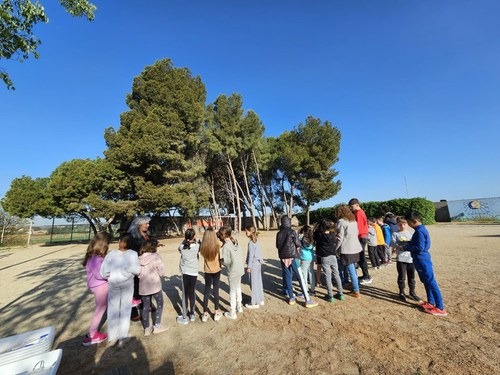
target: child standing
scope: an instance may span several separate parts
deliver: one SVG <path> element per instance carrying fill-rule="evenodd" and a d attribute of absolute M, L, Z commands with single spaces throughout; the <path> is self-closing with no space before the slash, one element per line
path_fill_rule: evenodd
<path fill-rule="evenodd" d="M 237 319 L 237 313 L 243 313 L 242 304 L 241 284 L 241 278 L 244 273 L 244 268 L 242 255 L 242 251 L 237 241 L 232 236 L 231 227 L 225 226 L 219 229 L 218 234 L 219 238 L 223 244 L 221 251 L 223 264 L 227 266 L 230 292 L 230 312 L 225 312 L 224 316 L 231 319 Z"/>
<path fill-rule="evenodd" d="M 142 323 L 144 330 L 144 335 L 147 336 L 152 333 L 157 334 L 167 330 L 161 324 L 163 304 L 162 278 L 165 274 L 163 261 L 157 251 L 158 244 L 156 240 L 152 240 L 145 243 L 141 248 L 139 258 L 141 269 L 139 276 L 139 293 L 141 296 L 143 305 L 142 316 Z M 152 297 L 156 302 L 156 309 L 152 315 L 152 319 L 153 327 L 151 327 L 149 318 L 151 307 Z"/>
<path fill-rule="evenodd" d="M 371 216 L 368 220 L 369 227 L 368 232 L 368 251 L 371 263 L 373 268 L 380 269 L 380 261 L 379 256 L 377 252 L 377 236 L 375 227 L 376 225 L 376 219 Z"/>
<path fill-rule="evenodd" d="M 248 244 L 248 249 L 246 261 L 247 267 L 247 273 L 249 273 L 251 281 L 251 294 L 252 292 L 251 304 L 246 304 L 246 308 L 253 309 L 259 308 L 262 305 L 264 305 L 264 295 L 261 268 L 263 261 L 260 248 L 260 245 L 258 241 L 258 235 L 256 229 L 253 225 L 246 226 L 246 235 L 250 240 Z"/>
<path fill-rule="evenodd" d="M 219 309 L 219 286 L 221 271 L 220 248 L 220 243 L 213 228 L 210 227 L 205 230 L 201 244 L 200 251 L 204 259 L 204 269 L 205 285 L 203 305 L 203 314 L 201 318 L 202 322 L 207 322 L 209 317 L 208 308 L 208 303 L 210 295 L 210 290 L 213 283 L 214 309 L 215 307 L 214 321 L 219 321 L 222 316 L 222 314 Z"/>
<path fill-rule="evenodd" d="M 307 225 L 305 225 L 298 233 L 302 235 L 301 242 L 301 253 L 300 258 L 301 262 L 300 267 L 304 280 L 304 283 L 307 287 L 308 283 L 308 279 L 310 278 L 310 283 L 311 287 L 309 293 L 311 295 L 315 295 L 316 277 L 314 266 L 314 235 L 313 228 Z"/>
<path fill-rule="evenodd" d="M 405 251 L 400 247 L 409 241 L 412 236 L 408 229 L 408 225 L 406 219 L 397 217 L 397 222 L 400 231 L 392 233 L 391 247 L 392 246 L 397 248 L 397 267 L 398 275 L 399 299 L 404 302 L 406 302 L 405 292 L 404 294 L 406 274 L 408 278 L 408 284 L 411 298 L 416 301 L 420 302 L 422 300 L 415 293 L 415 268 L 413 263 L 411 254 L 409 251 Z"/>
<path fill-rule="evenodd" d="M 87 284 L 89 289 L 94 295 L 96 306 L 89 329 L 88 334 L 84 339 L 82 343 L 84 346 L 88 346 L 99 343 L 107 339 L 107 334 L 98 332 L 98 327 L 105 312 L 107 307 L 108 291 L 108 280 L 100 275 L 100 269 L 108 250 L 110 235 L 106 233 L 98 233 L 89 243 L 85 257 L 83 261 L 83 265 L 86 269 L 87 277 Z"/>
<path fill-rule="evenodd" d="M 373 226 L 374 227 L 376 232 L 377 246 L 377 253 L 378 257 L 380 260 L 381 264 L 382 264 L 386 265 L 385 246 L 385 242 L 384 235 L 382 229 L 378 223 L 377 219 L 374 220 L 376 221 Z"/>
<path fill-rule="evenodd" d="M 431 258 L 429 251 L 431 245 L 430 236 L 426 228 L 421 222 L 420 216 L 416 212 L 412 212 L 404 216 L 408 223 L 415 231 L 409 243 L 403 246 L 403 250 L 410 251 L 415 268 L 426 290 L 427 297 L 427 301 L 421 305 L 425 312 L 437 316 L 447 316 L 439 287 L 434 277 L 434 273 Z"/>
<path fill-rule="evenodd" d="M 333 303 L 335 300 L 333 292 L 332 273 L 337 285 L 337 292 L 336 297 L 341 300 L 344 300 L 343 292 L 343 288 L 338 269 L 338 265 L 336 253 L 336 248 L 337 242 L 335 233 L 333 232 L 334 224 L 331 220 L 321 220 L 314 239 L 315 241 L 317 253 L 322 257 L 322 267 L 325 274 L 327 286 L 328 296 L 327 298 L 329 302 Z"/>
<path fill-rule="evenodd" d="M 391 240 L 391 235 L 390 226 L 384 222 L 384 217 L 379 217 L 377 220 L 378 225 L 381 227 L 383 234 L 384 242 L 385 264 L 391 264 L 392 262 L 392 250 L 389 245 Z"/>
<path fill-rule="evenodd" d="M 185 231 L 185 238 L 178 248 L 181 255 L 179 267 L 182 275 L 183 295 L 183 315 L 177 319 L 180 324 L 187 324 L 188 322 L 187 318 L 189 313 L 189 321 L 194 322 L 195 320 L 195 291 L 198 273 L 200 244 L 196 240 L 195 229 L 190 228 Z M 189 312 L 187 312 L 187 306 L 189 300 Z"/>
<path fill-rule="evenodd" d="M 107 278 L 109 283 L 108 304 L 108 311 L 107 315 L 108 327 L 108 339 L 111 343 L 118 339 L 118 344 L 121 348 L 128 337 L 130 322 L 130 317 L 132 306 L 132 298 L 134 290 L 134 276 L 139 275 L 141 268 L 138 257 L 137 252 L 129 249 L 131 239 L 129 235 L 124 235 L 120 237 L 118 250 L 113 250 L 107 254 L 101 266 L 100 272 L 101 276 Z"/>

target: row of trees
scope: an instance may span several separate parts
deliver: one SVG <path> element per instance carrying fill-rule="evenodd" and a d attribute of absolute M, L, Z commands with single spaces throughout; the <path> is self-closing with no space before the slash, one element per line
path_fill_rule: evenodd
<path fill-rule="evenodd" d="M 3 207 L 11 214 L 22 217 L 37 215 L 48 217 L 77 215 L 89 221 L 95 231 L 106 229 L 112 221 L 126 222 L 136 212 L 145 212 L 158 215 L 178 215 L 189 217 L 207 210 L 214 219 L 224 215 L 234 214 L 238 218 L 248 213 L 254 224 L 267 229 L 266 215 L 271 215 L 276 223 L 280 214 L 291 215 L 298 206 L 304 209 L 308 217 L 309 208 L 317 202 L 335 196 L 342 184 L 335 180 L 338 173 L 333 167 L 338 160 L 341 132 L 329 122 L 311 117 L 277 137 L 264 137 L 264 124 L 255 112 L 244 109 L 241 94 L 221 95 L 212 103 L 206 105 L 206 90 L 200 76 L 194 77 L 187 68 L 176 68 L 168 58 L 147 67 L 133 82 L 132 91 L 126 99 L 129 110 L 121 114 L 119 129 L 107 128 L 104 135 L 108 147 L 104 152 L 105 158 L 89 159 L 77 159 L 62 163 L 48 178 L 33 179 L 25 176 L 13 180 L 10 189 L 2 201 Z"/>

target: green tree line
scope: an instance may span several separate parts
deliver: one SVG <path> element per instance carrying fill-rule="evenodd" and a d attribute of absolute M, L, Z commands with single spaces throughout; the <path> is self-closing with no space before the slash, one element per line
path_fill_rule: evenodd
<path fill-rule="evenodd" d="M 219 95 L 213 103 L 206 103 L 206 89 L 200 77 L 192 75 L 189 69 L 175 67 L 170 59 L 163 59 L 146 68 L 133 80 L 131 92 L 126 97 L 127 111 L 121 114 L 119 128 L 106 128 L 104 135 L 107 147 L 102 158 L 69 160 L 57 167 L 49 177 L 35 179 L 25 176 L 14 179 L 1 204 L 9 214 L 25 218 L 37 215 L 48 217 L 78 216 L 88 221 L 95 232 L 109 229 L 112 222 L 126 223 L 135 213 L 191 217 L 207 210 L 215 221 L 222 216 L 234 214 L 238 219 L 248 213 L 255 226 L 267 229 L 268 223 L 264 218 L 270 214 L 275 224 L 282 213 L 290 216 L 299 209 L 305 211 L 308 222 L 310 206 L 332 197 L 342 188 L 334 167 L 339 158 L 341 132 L 329 122 L 311 116 L 277 137 L 266 137 L 264 125 L 255 111 L 245 108 L 240 94 Z M 241 220 L 237 220 L 237 228 L 241 231 Z"/>

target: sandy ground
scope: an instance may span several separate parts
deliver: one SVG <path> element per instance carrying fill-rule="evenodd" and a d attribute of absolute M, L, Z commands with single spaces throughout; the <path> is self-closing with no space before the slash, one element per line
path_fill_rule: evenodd
<path fill-rule="evenodd" d="M 160 253 L 165 262 L 168 276 L 163 285 L 165 299 L 164 322 L 170 329 L 162 334 L 143 337 L 141 323 L 132 323 L 130 331 L 132 339 L 124 348 L 110 347 L 105 343 L 83 348 L 81 341 L 86 332 L 94 306 L 93 295 L 86 289 L 85 274 L 81 261 L 86 245 L 49 246 L 0 251 L 0 310 L 2 318 L 0 338 L 53 324 L 56 328 L 55 348 L 63 348 L 63 358 L 57 374 L 104 374 L 114 368 L 127 365 L 133 374 L 350 374 L 500 374 L 500 225 L 434 225 L 429 227 L 433 243 L 432 254 L 436 276 L 444 297 L 449 316 L 443 319 L 424 314 L 413 304 L 400 302 L 397 298 L 396 265 L 379 270 L 370 270 L 374 279 L 373 285 L 362 287 L 362 299 L 346 297 L 346 301 L 336 301 L 333 305 L 322 300 L 327 290 L 319 287 L 318 308 L 306 309 L 301 302 L 290 307 L 280 295 L 281 275 L 274 245 L 276 232 L 262 233 L 260 239 L 266 261 L 263 269 L 266 305 L 258 310 L 247 310 L 235 321 L 225 319 L 203 323 L 199 320 L 186 326 L 178 326 L 175 319 L 180 311 L 180 279 L 178 275 L 178 239 L 164 240 Z M 221 300 L 224 310 L 229 306 L 227 276 L 222 276 Z M 200 274 L 197 290 L 197 305 L 201 306 L 203 278 Z M 243 285 L 244 300 L 249 298 L 249 285 Z M 425 296 L 422 284 L 418 281 L 417 294 Z M 240 242 L 246 247 L 247 240 L 240 236 Z"/>

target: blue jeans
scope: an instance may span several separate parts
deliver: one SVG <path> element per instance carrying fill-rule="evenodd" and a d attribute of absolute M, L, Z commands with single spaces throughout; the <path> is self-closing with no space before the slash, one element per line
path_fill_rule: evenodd
<path fill-rule="evenodd" d="M 282 267 L 283 277 L 286 283 L 286 288 L 290 299 L 295 299 L 295 296 L 293 292 L 293 287 L 292 282 L 293 272 L 297 276 L 303 294 L 306 301 L 309 301 L 310 299 L 307 287 L 304 282 L 302 275 L 298 268 L 297 263 L 294 259 L 288 268 L 280 259 L 280 262 Z"/>
<path fill-rule="evenodd" d="M 311 261 L 302 260 L 300 266 L 300 270 L 302 274 L 304 280 L 304 284 L 307 286 L 308 285 L 308 281 L 310 281 L 311 285 L 310 291 L 314 292 L 315 291 L 316 279 L 316 275 L 314 269 L 314 263 L 315 262 Z"/>
<path fill-rule="evenodd" d="M 347 284 L 349 281 L 349 277 L 347 269 L 347 266 L 345 266 L 340 258 L 338 260 L 337 258 L 339 274 L 341 279 L 342 284 Z"/>
<path fill-rule="evenodd" d="M 424 285 L 426 291 L 427 297 L 427 301 L 431 304 L 442 310 L 444 306 L 441 293 L 437 283 L 434 277 L 433 266 L 429 255 L 426 259 L 413 258 L 413 263 L 421 281 Z"/>
<path fill-rule="evenodd" d="M 355 292 L 359 292 L 359 288 L 358 279 L 354 263 L 351 263 L 346 266 L 346 267 L 351 279 L 352 287 L 353 285 L 353 291 Z"/>

